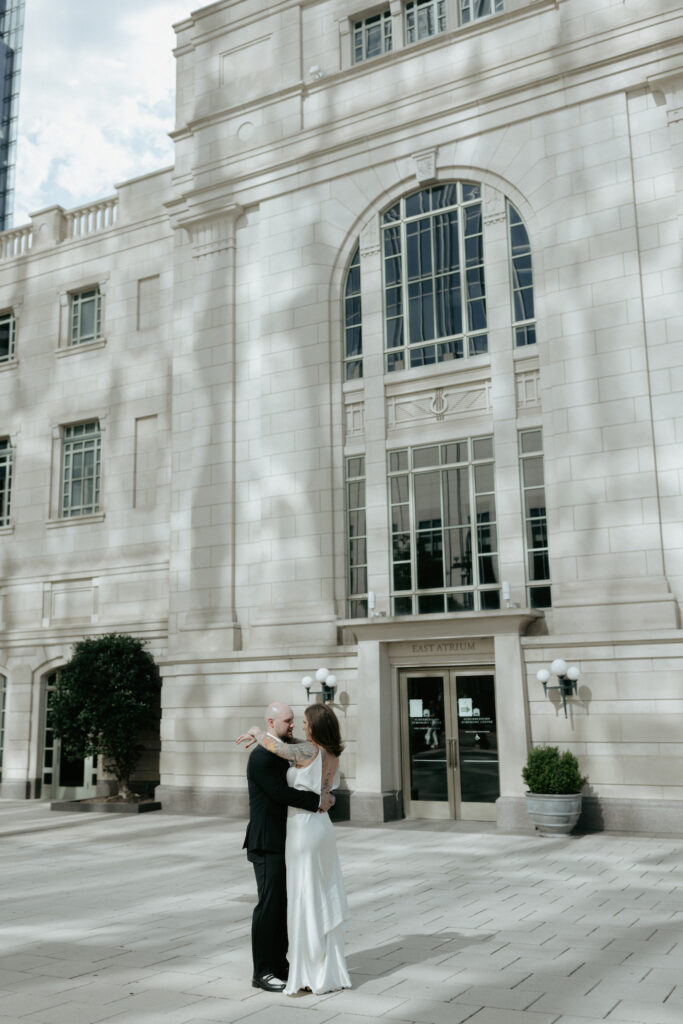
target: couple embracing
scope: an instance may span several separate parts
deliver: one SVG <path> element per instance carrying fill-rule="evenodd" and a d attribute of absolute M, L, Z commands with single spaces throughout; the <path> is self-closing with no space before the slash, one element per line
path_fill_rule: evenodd
<path fill-rule="evenodd" d="M 343 749 L 338 721 L 332 709 L 324 704 L 311 704 L 304 713 L 305 742 L 293 741 L 294 715 L 289 705 L 275 701 L 266 711 L 267 732 L 254 727 L 237 739 L 236 743 L 258 744 L 250 756 L 247 768 L 250 819 L 244 844 L 256 875 L 258 898 L 252 920 L 253 987 L 294 996 L 302 990 L 318 994 L 352 986 L 342 950 L 347 907 L 333 826 L 327 812 L 334 802 L 332 791 L 338 784 L 339 757 Z"/>

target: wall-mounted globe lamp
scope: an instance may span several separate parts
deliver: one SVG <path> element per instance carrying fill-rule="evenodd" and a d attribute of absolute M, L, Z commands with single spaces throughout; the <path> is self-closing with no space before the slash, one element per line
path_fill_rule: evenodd
<path fill-rule="evenodd" d="M 559 682 L 555 685 L 548 685 L 550 674 L 548 670 L 542 669 L 537 672 L 537 679 L 543 685 L 545 695 L 551 690 L 559 690 L 561 695 L 565 718 L 567 718 L 567 698 L 577 693 L 577 682 L 580 676 L 580 670 L 575 666 L 568 667 L 566 662 L 562 658 L 557 658 L 551 663 L 550 670 L 557 678 Z"/>
<path fill-rule="evenodd" d="M 322 704 L 334 699 L 334 691 L 337 681 L 336 677 L 325 667 L 320 667 L 315 674 L 315 680 L 321 684 L 321 690 L 317 691 L 311 689 L 314 683 L 314 679 L 310 676 L 304 676 L 301 680 L 301 684 L 305 687 L 307 694 L 307 698 L 310 702 L 311 693 L 316 694 L 320 693 L 322 696 Z"/>

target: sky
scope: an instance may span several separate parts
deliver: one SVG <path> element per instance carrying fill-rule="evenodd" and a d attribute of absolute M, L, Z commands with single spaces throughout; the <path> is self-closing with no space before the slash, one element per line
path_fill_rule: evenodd
<path fill-rule="evenodd" d="M 16 228 L 28 222 L 30 214 L 57 204 L 69 209 L 114 194 L 115 184 L 173 164 L 173 145 L 167 134 L 173 129 L 175 85 L 173 25 L 202 4 L 199 0 L 48 0 L 27 0 L 21 75 L 15 197 L 13 223 Z"/>

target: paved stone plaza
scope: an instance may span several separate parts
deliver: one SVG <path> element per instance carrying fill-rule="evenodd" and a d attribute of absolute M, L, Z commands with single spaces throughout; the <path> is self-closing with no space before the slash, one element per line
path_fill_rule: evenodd
<path fill-rule="evenodd" d="M 30 1024 L 156 1024 L 248 1021 L 252 1024 L 366 1024 L 371 1020 L 432 1024 L 591 1024 L 598 1021 L 679 1024 L 683 1019 L 683 874 L 680 838 L 600 834 L 563 839 L 498 834 L 479 825 L 468 828 L 407 822 L 366 828 L 341 824 L 336 833 L 353 917 L 346 948 L 354 989 L 343 993 L 294 999 L 262 993 L 250 987 L 249 927 L 256 886 L 242 849 L 243 822 L 157 813 L 137 817 L 51 812 L 46 804 L 0 801 L 2 872 L 0 948 L 0 1022 Z"/>

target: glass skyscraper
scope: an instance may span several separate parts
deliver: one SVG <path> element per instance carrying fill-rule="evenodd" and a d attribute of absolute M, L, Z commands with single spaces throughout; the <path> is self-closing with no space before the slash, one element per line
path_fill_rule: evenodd
<path fill-rule="evenodd" d="M 0 113 L 0 231 L 12 227 L 12 218 L 14 191 L 20 76 L 25 0 L 0 0 L 0 82 L 2 91 Z"/>

